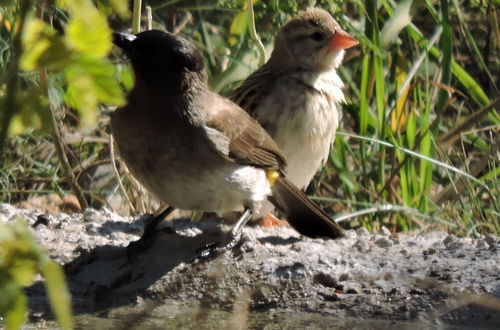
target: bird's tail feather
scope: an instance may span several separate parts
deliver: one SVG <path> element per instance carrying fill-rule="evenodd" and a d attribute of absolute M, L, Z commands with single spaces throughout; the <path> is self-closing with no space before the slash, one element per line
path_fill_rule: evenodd
<path fill-rule="evenodd" d="M 290 225 L 303 235 L 310 237 L 324 237 L 337 238 L 343 236 L 343 229 L 315 203 L 311 200 L 299 189 L 292 183 L 284 177 L 279 177 L 272 187 L 272 195 L 269 199 L 277 208 L 285 214 Z"/>

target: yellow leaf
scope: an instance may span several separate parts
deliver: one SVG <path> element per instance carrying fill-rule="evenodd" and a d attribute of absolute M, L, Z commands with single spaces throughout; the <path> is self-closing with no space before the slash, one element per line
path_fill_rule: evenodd
<path fill-rule="evenodd" d="M 72 106 L 79 110 L 81 117 L 83 126 L 88 126 L 96 121 L 97 117 L 96 109 L 99 103 L 103 102 L 115 104 L 121 104 L 123 100 L 121 89 L 115 77 L 114 71 L 115 67 L 104 59 L 97 59 L 85 57 L 81 57 L 79 60 L 65 70 L 65 75 L 69 85 L 65 100 Z"/>
<path fill-rule="evenodd" d="M 55 30 L 44 22 L 38 19 L 33 19 L 28 22 L 24 35 L 23 33 L 23 46 L 24 50 L 21 57 L 20 63 L 22 70 L 33 70 L 43 68 L 54 70 L 62 69 L 62 68 L 72 61 L 72 52 L 67 48 L 62 39 L 56 32 Z"/>
<path fill-rule="evenodd" d="M 394 132 L 400 131 L 404 131 L 406 126 L 407 120 L 407 113 L 406 106 L 410 89 L 410 85 L 408 85 L 401 92 L 396 101 L 395 107 L 391 113 L 391 130 Z M 405 81 L 407 77 L 407 68 L 408 66 L 405 58 L 398 53 L 397 57 L 396 72 L 396 90 L 399 91 Z"/>
<path fill-rule="evenodd" d="M 106 56 L 110 50 L 112 45 L 111 36 L 111 31 L 107 23 L 105 18 L 96 11 L 90 11 L 88 17 L 82 17 L 80 16 L 72 18 L 69 23 L 67 29 L 66 40 L 68 44 L 79 52 L 83 53 L 88 56 L 99 57 Z"/>
<path fill-rule="evenodd" d="M 233 19 L 230 28 L 230 35 L 229 40 L 228 40 L 230 45 L 233 45 L 237 43 L 238 39 L 236 36 L 240 36 L 246 33 L 248 26 L 249 16 L 247 11 L 242 11 L 237 14 Z"/>

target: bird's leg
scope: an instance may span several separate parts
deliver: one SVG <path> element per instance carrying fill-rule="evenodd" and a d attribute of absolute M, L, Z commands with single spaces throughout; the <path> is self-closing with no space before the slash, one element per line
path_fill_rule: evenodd
<path fill-rule="evenodd" d="M 229 233 L 228 241 L 224 244 L 209 244 L 202 248 L 198 256 L 201 260 L 208 260 L 213 258 L 220 254 L 230 250 L 234 248 L 239 242 L 241 237 L 242 230 L 247 223 L 251 219 L 252 215 L 251 210 L 247 208 L 243 213 L 237 222 Z"/>
<path fill-rule="evenodd" d="M 127 255 L 130 261 L 132 256 L 138 254 L 152 245 L 154 236 L 157 228 L 160 222 L 164 219 L 172 212 L 176 209 L 172 206 L 163 205 L 157 210 L 147 219 L 143 234 L 139 240 L 131 242 L 127 247 Z"/>

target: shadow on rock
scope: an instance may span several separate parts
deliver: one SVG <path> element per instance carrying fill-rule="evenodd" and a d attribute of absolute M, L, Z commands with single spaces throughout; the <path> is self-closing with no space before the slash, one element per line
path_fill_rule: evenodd
<path fill-rule="evenodd" d="M 267 237 L 258 238 L 258 241 L 262 244 L 268 243 L 274 245 L 290 245 L 297 242 L 301 241 L 301 239 L 296 237 L 291 237 L 285 238 L 277 236 L 265 236 Z"/>
<path fill-rule="evenodd" d="M 64 265 L 67 280 L 72 296 L 74 314 L 88 313 L 120 306 L 136 302 L 138 296 L 144 296 L 145 290 L 181 263 L 191 263 L 198 253 L 199 249 L 209 243 L 221 240 L 223 234 L 217 229 L 208 230 L 195 236 L 188 236 L 177 234 L 171 230 L 162 230 L 158 232 L 151 246 L 131 260 L 129 260 L 126 247 L 106 245 L 97 247 L 89 251 L 83 251 L 79 257 Z M 30 299 L 30 310 L 34 313 L 46 313 L 50 311 L 44 291 L 43 284 L 40 280 L 26 291 Z"/>

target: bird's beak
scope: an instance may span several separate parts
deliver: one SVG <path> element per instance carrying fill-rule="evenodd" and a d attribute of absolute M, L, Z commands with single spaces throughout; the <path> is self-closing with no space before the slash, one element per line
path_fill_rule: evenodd
<path fill-rule="evenodd" d="M 343 30 L 339 28 L 340 29 L 336 29 L 336 31 L 334 35 L 329 42 L 328 47 L 328 51 L 333 51 L 350 48 L 358 44 L 359 42 L 348 34 L 348 33 Z"/>
<path fill-rule="evenodd" d="M 131 49 L 131 45 L 132 41 L 136 39 L 136 36 L 131 34 L 118 32 L 114 32 L 113 35 L 113 43 L 127 52 Z"/>

